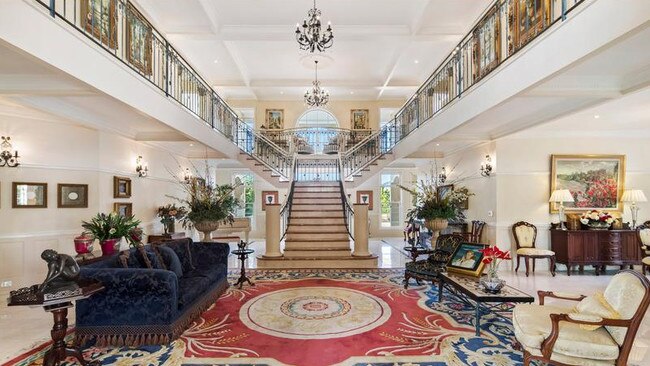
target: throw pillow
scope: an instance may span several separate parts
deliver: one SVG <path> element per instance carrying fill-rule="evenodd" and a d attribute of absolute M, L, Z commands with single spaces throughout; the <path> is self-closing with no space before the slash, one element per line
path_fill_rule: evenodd
<path fill-rule="evenodd" d="M 611 307 L 601 292 L 598 292 L 593 295 L 586 297 L 577 304 L 574 310 L 578 313 L 588 315 L 593 315 L 602 318 L 618 319 L 621 317 L 616 310 Z M 594 330 L 599 328 L 601 326 L 581 324 L 581 328 L 588 330 Z"/>
<path fill-rule="evenodd" d="M 183 275 L 183 271 L 181 262 L 178 256 L 174 250 L 164 245 L 156 245 L 154 249 L 159 252 L 164 264 L 168 270 L 173 271 L 180 279 Z"/>

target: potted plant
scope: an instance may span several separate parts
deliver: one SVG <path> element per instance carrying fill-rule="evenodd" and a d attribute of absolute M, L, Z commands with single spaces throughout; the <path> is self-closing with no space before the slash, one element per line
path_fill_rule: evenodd
<path fill-rule="evenodd" d="M 509 251 L 502 251 L 496 246 L 494 246 L 479 250 L 483 253 L 482 261 L 487 267 L 487 279 L 482 279 L 480 282 L 486 292 L 494 294 L 499 293 L 505 284 L 505 281 L 500 279 L 498 276 L 498 269 L 502 260 L 511 260 L 511 255 Z"/>
<path fill-rule="evenodd" d="M 590 230 L 608 230 L 609 228 L 615 220 L 613 216 L 606 212 L 601 211 L 597 210 L 592 210 L 583 213 L 580 218 L 581 223 L 588 226 Z"/>
<path fill-rule="evenodd" d="M 183 218 L 187 213 L 184 207 L 178 207 L 174 204 L 167 204 L 167 205 L 159 207 L 157 213 L 158 217 L 162 220 L 159 221 L 163 224 L 164 230 L 164 234 L 169 234 L 175 232 L 175 221 Z"/>
<path fill-rule="evenodd" d="M 99 213 L 89 221 L 82 221 L 82 227 L 96 239 L 99 240 L 102 250 L 102 255 L 111 255 L 115 253 L 116 249 L 122 237 L 126 237 L 132 229 L 136 228 L 141 222 L 133 217 L 125 217 L 115 213 L 106 214 Z"/>

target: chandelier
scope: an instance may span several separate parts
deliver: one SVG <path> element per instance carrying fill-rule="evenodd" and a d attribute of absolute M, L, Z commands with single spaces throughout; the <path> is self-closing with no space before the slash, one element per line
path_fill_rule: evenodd
<path fill-rule="evenodd" d="M 295 33 L 297 41 L 301 49 L 312 53 L 316 50 L 321 52 L 333 45 L 333 35 L 331 25 L 329 22 L 326 30 L 322 33 L 320 17 L 322 12 L 316 8 L 316 0 L 314 0 L 314 7 L 308 11 L 308 19 L 304 20 L 302 27 L 298 22 Z"/>
<path fill-rule="evenodd" d="M 315 74 L 316 76 L 311 89 L 306 91 L 304 98 L 305 102 L 310 108 L 314 108 L 323 107 L 328 103 L 329 99 L 329 93 L 325 89 L 321 89 L 320 84 L 318 80 L 318 76 L 317 72 L 318 68 L 318 60 L 315 61 Z"/>

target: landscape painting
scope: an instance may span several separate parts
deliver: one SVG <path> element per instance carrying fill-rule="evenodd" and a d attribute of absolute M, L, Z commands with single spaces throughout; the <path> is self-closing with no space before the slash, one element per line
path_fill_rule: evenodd
<path fill-rule="evenodd" d="M 567 211 L 581 211 L 592 210 L 621 211 L 620 199 L 624 188 L 625 166 L 625 155 L 551 155 L 551 192 L 557 189 L 568 189 L 576 202 L 568 202 L 564 204 Z M 550 203 L 550 210 L 553 214 L 558 211 L 557 203 Z"/>

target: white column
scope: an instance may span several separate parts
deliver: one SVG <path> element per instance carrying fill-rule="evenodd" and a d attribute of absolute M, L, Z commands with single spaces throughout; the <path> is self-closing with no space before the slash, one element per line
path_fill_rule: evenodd
<path fill-rule="evenodd" d="M 353 204 L 354 216 L 354 248 L 352 256 L 359 257 L 368 257 L 372 256 L 368 248 L 369 237 L 368 222 L 368 204 Z"/>
<path fill-rule="evenodd" d="M 266 215 L 265 219 L 266 221 L 266 250 L 263 257 L 268 258 L 275 258 L 284 256 L 280 249 L 280 204 L 267 204 L 265 209 Z"/>

